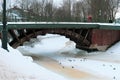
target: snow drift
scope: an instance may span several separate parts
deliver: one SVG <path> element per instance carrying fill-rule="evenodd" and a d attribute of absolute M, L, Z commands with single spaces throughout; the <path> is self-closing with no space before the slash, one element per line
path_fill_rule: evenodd
<path fill-rule="evenodd" d="M 32 58 L 30 57 L 26 57 L 21 54 L 18 50 L 11 48 L 8 44 L 8 48 L 9 52 L 1 48 L 0 49 L 0 80 L 66 80 L 65 78 L 48 70 L 47 70 L 44 68 L 32 62 Z M 1 46 L 1 42 L 0 44 Z"/>

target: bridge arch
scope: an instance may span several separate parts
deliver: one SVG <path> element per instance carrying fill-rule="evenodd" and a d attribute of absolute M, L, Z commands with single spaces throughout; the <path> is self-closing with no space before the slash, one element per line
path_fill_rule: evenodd
<path fill-rule="evenodd" d="M 15 48 L 21 45 L 26 41 L 29 41 L 31 37 L 32 38 L 35 38 L 39 35 L 43 35 L 47 33 L 56 34 L 64 35 L 65 36 L 76 43 L 76 46 L 77 48 L 88 49 L 91 43 L 90 38 L 91 37 L 90 33 L 90 29 L 22 29 L 18 30 L 9 30 L 9 34 L 11 35 L 12 39 L 13 40 L 9 42 L 10 45 Z"/>

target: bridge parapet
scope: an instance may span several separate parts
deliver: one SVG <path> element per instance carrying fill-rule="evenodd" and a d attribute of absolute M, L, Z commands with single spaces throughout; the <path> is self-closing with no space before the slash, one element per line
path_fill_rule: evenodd
<path fill-rule="evenodd" d="M 67 29 L 73 28 L 78 29 L 83 28 L 88 29 L 92 28 L 93 29 L 103 29 L 116 30 L 120 30 L 120 24 L 114 23 L 87 23 L 83 22 L 85 23 L 81 22 L 8 22 L 7 25 L 8 29 L 16 29 L 31 28 L 69 28 Z M 2 24 L 0 24 L 0 29 L 2 29 Z"/>

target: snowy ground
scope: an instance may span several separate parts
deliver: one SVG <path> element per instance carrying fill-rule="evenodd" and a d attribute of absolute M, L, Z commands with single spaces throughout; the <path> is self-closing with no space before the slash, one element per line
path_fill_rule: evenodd
<path fill-rule="evenodd" d="M 1 47 L 0 50 L 0 80 L 68 80 L 63 77 L 48 70 L 41 66 L 40 66 L 35 63 L 34 64 L 32 58 L 23 56 L 19 51 L 14 49 L 9 46 L 9 52 L 6 52 L 8 51 L 2 49 Z"/>
<path fill-rule="evenodd" d="M 120 42 L 119 42 L 105 52 L 97 52 L 87 53 L 86 51 L 80 50 L 75 48 L 76 44 L 63 36 L 57 35 L 48 34 L 44 36 L 39 36 L 35 39 L 31 39 L 31 41 L 29 42 L 25 42 L 24 45 L 17 48 L 19 50 L 14 49 L 9 46 L 9 52 L 6 51 L 1 48 L 0 49 L 0 80 L 120 80 L 120 55 Z M 24 56 L 19 52 L 23 52 L 22 53 L 27 56 Z M 30 56 L 32 57 L 27 57 Z M 34 62 L 33 60 L 34 58 Z"/>

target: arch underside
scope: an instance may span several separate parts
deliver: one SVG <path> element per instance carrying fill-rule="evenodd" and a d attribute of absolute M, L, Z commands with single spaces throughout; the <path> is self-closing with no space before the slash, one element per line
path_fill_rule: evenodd
<path fill-rule="evenodd" d="M 56 34 L 64 35 L 65 36 L 76 43 L 76 47 L 82 49 L 89 49 L 90 43 L 91 45 L 91 39 L 90 41 L 91 37 L 91 30 L 89 29 L 23 29 L 19 30 L 9 30 L 9 33 L 12 38 L 12 41 L 9 42 L 10 45 L 15 48 L 21 45 L 26 41 L 28 41 L 32 38 L 35 38 L 39 35 L 43 35 L 47 33 Z"/>

